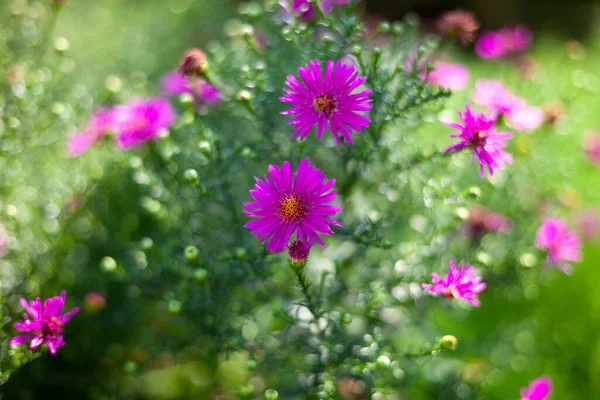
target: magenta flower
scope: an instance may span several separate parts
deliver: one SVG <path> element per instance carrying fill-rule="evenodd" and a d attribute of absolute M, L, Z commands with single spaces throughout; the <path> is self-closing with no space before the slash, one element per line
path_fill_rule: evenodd
<path fill-rule="evenodd" d="M 486 283 L 482 282 L 482 278 L 475 275 L 475 269 L 468 264 L 466 270 L 463 263 L 460 264 L 457 270 L 455 260 L 450 260 L 450 271 L 442 280 L 436 273 L 432 273 L 432 281 L 433 285 L 427 284 L 422 284 L 423 289 L 436 294 L 440 294 L 449 298 L 453 298 L 465 300 L 475 306 L 480 306 L 480 303 L 476 296 L 486 288 Z"/>
<path fill-rule="evenodd" d="M 515 128 L 522 131 L 527 131 L 538 127 L 544 122 L 544 114 L 541 108 L 528 105 L 523 99 L 513 94 L 499 81 L 482 79 L 477 81 L 475 92 L 473 98 L 476 103 L 491 109 L 493 117 L 505 116 L 507 121 Z"/>
<path fill-rule="evenodd" d="M 112 111 L 109 109 L 100 109 L 92 115 L 86 125 L 84 130 L 72 136 L 67 143 L 67 152 L 70 157 L 75 157 L 80 155 L 87 151 L 92 146 L 102 141 L 104 137 L 113 127 Z"/>
<path fill-rule="evenodd" d="M 354 131 L 359 132 L 370 125 L 370 119 L 358 113 L 371 110 L 370 89 L 366 89 L 354 94 L 352 92 L 366 82 L 367 77 L 360 77 L 358 72 L 353 65 L 347 65 L 341 62 L 327 61 L 324 78 L 318 60 L 314 60 L 298 70 L 302 83 L 297 80 L 295 76 L 289 74 L 286 83 L 291 89 L 284 89 L 286 96 L 279 98 L 283 102 L 292 104 L 296 106 L 280 114 L 287 115 L 297 115 L 288 123 L 295 126 L 293 137 L 298 136 L 304 140 L 313 126 L 317 125 L 318 140 L 321 139 L 323 132 L 327 131 L 329 126 L 337 143 L 340 144 L 340 132 L 346 142 L 353 143 L 352 135 Z"/>
<path fill-rule="evenodd" d="M 307 261 L 309 257 L 311 248 L 310 244 L 308 244 L 300 240 L 296 240 L 288 246 L 288 254 L 290 258 L 290 262 L 294 265 L 304 265 Z"/>
<path fill-rule="evenodd" d="M 522 400 L 548 400 L 552 390 L 552 381 L 547 377 L 541 377 L 531 382 L 529 387 L 522 389 L 520 395 Z"/>
<path fill-rule="evenodd" d="M 58 348 L 63 347 L 66 343 L 64 342 L 62 334 L 64 330 L 63 326 L 79 311 L 78 307 L 61 316 L 65 303 L 66 291 L 62 291 L 60 296 L 53 297 L 46 300 L 43 304 L 40 298 L 28 303 L 25 299 L 21 299 L 20 303 L 25 310 L 24 319 L 24 323 L 15 323 L 14 326 L 18 330 L 29 333 L 13 337 L 10 342 L 10 346 L 17 346 L 30 341 L 30 349 L 34 349 L 43 343 L 47 343 L 49 351 L 52 355 L 56 355 Z"/>
<path fill-rule="evenodd" d="M 427 80 L 433 84 L 453 91 L 459 91 L 465 88 L 468 84 L 470 76 L 469 72 L 465 65 L 460 63 L 450 64 L 439 63 L 435 65 L 434 70 L 430 71 L 428 75 Z M 421 74 L 424 78 L 424 73 Z"/>
<path fill-rule="evenodd" d="M 574 231 L 570 230 L 566 222 L 561 219 L 555 219 L 547 218 L 537 232 L 535 243 L 536 247 L 547 252 L 546 264 L 555 266 L 560 270 L 567 274 L 572 273 L 572 266 L 564 261 L 581 262 L 581 240 Z"/>
<path fill-rule="evenodd" d="M 191 94 L 197 103 L 205 103 L 210 104 L 220 102 L 222 99 L 220 91 L 215 87 L 201 78 L 197 78 L 191 79 L 177 71 L 171 71 L 163 76 L 160 83 L 163 94 L 167 96 L 177 96 L 186 93 Z"/>
<path fill-rule="evenodd" d="M 469 209 L 469 217 L 465 224 L 465 236 L 470 239 L 475 239 L 480 237 L 484 234 L 490 232 L 497 232 L 508 233 L 512 231 L 514 225 L 512 220 L 500 214 L 480 206 L 474 206 Z"/>
<path fill-rule="evenodd" d="M 586 136 L 584 144 L 584 149 L 587 156 L 590 161 L 595 164 L 600 166 L 600 133 L 596 133 L 587 135 Z"/>
<path fill-rule="evenodd" d="M 459 133 L 448 135 L 452 138 L 460 138 L 461 142 L 449 147 L 444 151 L 447 153 L 468 147 L 472 147 L 473 155 L 470 160 L 471 164 L 476 156 L 479 160 L 481 177 L 485 177 L 485 167 L 487 166 L 490 175 L 493 175 L 495 169 L 503 169 L 505 163 L 512 164 L 513 160 L 512 155 L 502 149 L 506 147 L 506 140 L 512 138 L 511 132 L 496 132 L 494 128 L 495 123 L 495 119 L 489 119 L 483 114 L 474 114 L 468 103 L 464 112 L 458 112 L 463 124 L 453 123 L 444 123 L 447 125 L 459 131 Z"/>
<path fill-rule="evenodd" d="M 283 166 L 269 165 L 270 176 L 265 175 L 264 180 L 257 178 L 255 188 L 249 192 L 254 202 L 245 202 L 245 214 L 256 218 L 245 225 L 257 239 L 262 239 L 262 244 L 267 243 L 267 250 L 277 253 L 285 249 L 291 237 L 296 233 L 296 239 L 304 242 L 311 246 L 317 241 L 321 246 L 326 247 L 320 235 L 330 235 L 334 233 L 329 225 L 342 226 L 339 222 L 332 220 L 326 217 L 336 215 L 343 207 L 330 205 L 336 198 L 337 190 L 332 190 L 335 183 L 335 179 L 328 180 L 323 172 L 310 164 L 309 159 L 305 159 L 300 162 L 297 172 L 293 173 L 289 162 L 284 162 Z"/>
<path fill-rule="evenodd" d="M 149 140 L 155 140 L 176 121 L 176 114 L 169 102 L 165 99 L 157 97 L 149 99 L 135 99 L 123 106 L 118 106 L 113 109 L 113 118 L 115 129 L 117 132 L 116 140 L 118 146 L 122 149 L 128 149 L 142 144 Z"/>
<path fill-rule="evenodd" d="M 492 31 L 484 32 L 480 37 L 475 46 L 475 51 L 478 56 L 484 59 L 492 59 L 515 55 L 523 52 L 529 48 L 533 40 L 533 35 L 529 29 L 524 26 L 518 26 L 514 27 L 506 27 L 496 31 Z"/>
<path fill-rule="evenodd" d="M 332 12 L 335 6 L 338 5 L 348 5 L 350 2 L 350 0 L 322 0 L 321 3 L 321 9 L 322 9 L 324 13 L 328 13 Z"/>

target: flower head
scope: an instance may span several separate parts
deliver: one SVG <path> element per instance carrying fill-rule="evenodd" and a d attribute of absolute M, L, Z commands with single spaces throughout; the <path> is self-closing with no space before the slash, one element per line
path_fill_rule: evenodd
<path fill-rule="evenodd" d="M 106 307 L 106 298 L 103 294 L 95 292 L 90 292 L 86 294 L 84 302 L 88 310 L 98 312 Z"/>
<path fill-rule="evenodd" d="M 455 38 L 463 45 L 467 45 L 473 42 L 476 32 L 480 26 L 473 13 L 459 9 L 457 10 L 447 12 L 441 15 L 436 22 L 436 28 L 441 35 L 451 38 L 457 37 Z"/>
<path fill-rule="evenodd" d="M 66 291 L 62 291 L 60 296 L 53 297 L 46 300 L 42 303 L 40 297 L 28 303 L 25 299 L 21 299 L 20 303 L 25 310 L 24 319 L 24 323 L 15 323 L 14 327 L 23 332 L 28 333 L 11 338 L 10 345 L 15 346 L 31 341 L 30 345 L 30 349 L 34 349 L 43 343 L 47 343 L 49 351 L 52 355 L 56 355 L 58 348 L 62 347 L 66 344 L 63 339 L 64 326 L 70 319 L 74 315 L 80 310 L 77 307 L 65 314 L 61 316 L 65 303 Z"/>
<path fill-rule="evenodd" d="M 480 174 L 484 178 L 486 165 L 491 176 L 495 169 L 503 169 L 505 163 L 511 164 L 513 160 L 512 156 L 502 149 L 506 146 L 505 140 L 512 138 L 511 132 L 496 132 L 494 128 L 495 123 L 495 119 L 490 119 L 483 114 L 475 114 L 467 103 L 465 112 L 458 112 L 462 121 L 462 125 L 457 123 L 447 123 L 445 124 L 459 131 L 459 133 L 448 135 L 452 138 L 458 138 L 462 140 L 459 143 L 447 148 L 446 153 L 467 147 L 471 147 L 473 152 L 471 162 L 477 157 L 480 164 Z"/>
<path fill-rule="evenodd" d="M 509 218 L 503 216 L 486 208 L 479 206 L 469 208 L 469 217 L 465 225 L 465 236 L 471 239 L 476 239 L 488 232 L 500 232 L 507 233 L 513 230 L 513 221 Z"/>
<path fill-rule="evenodd" d="M 324 78 L 318 60 L 314 60 L 298 70 L 302 83 L 293 75 L 288 76 L 286 82 L 290 89 L 284 89 L 286 96 L 279 98 L 283 102 L 293 104 L 294 107 L 281 113 L 285 115 L 297 115 L 289 123 L 295 126 L 294 136 L 300 136 L 301 140 L 305 139 L 312 127 L 317 125 L 318 140 L 321 139 L 323 132 L 327 131 L 329 125 L 337 143 L 340 143 L 340 133 L 346 141 L 353 143 L 352 135 L 354 131 L 359 132 L 370 125 L 370 119 L 358 112 L 368 112 L 371 108 L 370 89 L 366 89 L 354 94 L 352 92 L 367 81 L 367 77 L 360 77 L 358 72 L 353 65 L 347 65 L 341 62 L 327 61 Z"/>
<path fill-rule="evenodd" d="M 450 298 L 455 298 L 467 301 L 476 306 L 480 305 L 477 295 L 486 288 L 486 283 L 482 282 L 482 278 L 475 275 L 475 269 L 468 264 L 466 270 L 463 263 L 459 263 L 459 267 L 457 270 L 455 260 L 450 260 L 450 272 L 442 279 L 436 273 L 432 273 L 432 281 L 433 285 L 427 284 L 422 284 L 423 289 L 436 294 L 440 294 Z"/>
<path fill-rule="evenodd" d="M 528 49 L 531 45 L 533 39 L 533 35 L 529 29 L 524 26 L 518 26 L 514 27 L 506 27 L 496 31 L 489 31 L 482 34 L 477 42 L 475 46 L 475 51 L 480 58 L 487 59 L 492 59 L 519 54 Z"/>
<path fill-rule="evenodd" d="M 180 61 L 179 70 L 183 75 L 188 76 L 203 76 L 206 72 L 208 65 L 208 59 L 205 53 L 201 50 L 197 48 L 191 48 L 184 53 Z"/>
<path fill-rule="evenodd" d="M 574 231 L 570 230 L 566 222 L 561 219 L 555 219 L 547 218 L 537 232 L 535 243 L 536 247 L 547 252 L 546 264 L 555 266 L 565 273 L 570 274 L 573 268 L 566 261 L 578 262 L 581 261 L 581 240 Z"/>
<path fill-rule="evenodd" d="M 288 245 L 290 238 L 295 234 L 297 239 L 311 246 L 316 242 L 325 248 L 325 244 L 320 236 L 334 234 L 329 225 L 342 226 L 339 222 L 327 218 L 336 215 L 343 207 L 330 205 L 336 198 L 337 190 L 332 190 L 335 183 L 335 179 L 328 180 L 323 172 L 310 164 L 309 159 L 305 159 L 300 162 L 297 172 L 293 173 L 290 163 L 286 161 L 282 166 L 269 165 L 269 175 L 265 175 L 264 181 L 256 177 L 256 186 L 249 192 L 254 202 L 245 202 L 245 214 L 256 218 L 245 225 L 257 239 L 262 239 L 262 243 L 267 243 L 267 250 L 277 253 L 285 249 Z"/>
<path fill-rule="evenodd" d="M 92 146 L 102 141 L 104 137 L 113 127 L 113 115 L 111 109 L 99 109 L 89 119 L 84 130 L 72 136 L 67 143 L 67 152 L 70 157 L 75 157 L 81 155 Z"/>
<path fill-rule="evenodd" d="M 169 128 L 176 121 L 176 115 L 170 103 L 165 99 L 157 97 L 148 99 L 135 99 L 131 101 L 126 105 L 118 106 L 113 109 L 113 116 L 114 126 L 117 133 L 116 140 L 118 146 L 122 149 L 128 149 L 144 143 L 149 140 L 154 140 L 158 138 L 162 132 Z"/>
<path fill-rule="evenodd" d="M 201 78 L 189 78 L 177 71 L 172 71 L 162 76 L 160 83 L 163 94 L 167 96 L 177 96 L 186 93 L 191 94 L 197 103 L 205 103 L 210 104 L 219 102 L 222 100 L 221 93 L 216 87 Z"/>
<path fill-rule="evenodd" d="M 552 381 L 547 377 L 541 377 L 531 382 L 529 387 L 522 389 L 520 395 L 522 400 L 547 400 L 552 391 Z"/>
<path fill-rule="evenodd" d="M 437 63 L 433 70 L 428 73 L 427 80 L 435 85 L 440 86 L 453 91 L 458 91 L 464 89 L 468 84 L 470 76 L 468 70 L 464 64 L 457 63 L 453 64 Z"/>
<path fill-rule="evenodd" d="M 475 91 L 473 98 L 476 103 L 491 109 L 493 117 L 504 116 L 511 125 L 517 129 L 522 131 L 526 131 L 534 129 L 540 126 L 543 122 L 544 118 L 544 114 L 541 108 L 528 105 L 525 100 L 513 94 L 500 81 L 483 79 L 477 81 Z"/>
<path fill-rule="evenodd" d="M 587 156 L 590 161 L 595 164 L 600 166 L 600 133 L 595 133 L 593 134 L 586 135 L 584 145 L 584 149 Z"/>

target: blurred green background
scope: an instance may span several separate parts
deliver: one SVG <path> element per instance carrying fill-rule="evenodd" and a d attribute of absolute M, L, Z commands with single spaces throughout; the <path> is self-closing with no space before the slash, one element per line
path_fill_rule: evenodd
<path fill-rule="evenodd" d="M 568 108 L 566 118 L 554 127 L 547 126 L 515 141 L 513 151 L 524 160 L 518 171 L 511 171 L 512 186 L 484 199 L 486 205 L 512 217 L 511 203 L 524 202 L 531 191 L 549 197 L 553 208 L 574 220 L 584 208 L 600 209 L 600 171 L 582 155 L 583 133 L 600 129 L 600 75 L 600 32 L 596 31 L 598 10 L 592 2 L 505 2 L 468 2 L 456 4 L 476 11 L 486 26 L 496 28 L 506 21 L 528 23 L 535 28 L 534 47 L 529 53 L 537 69 L 535 79 L 526 79 L 512 63 L 480 62 L 469 49 L 456 51 L 451 57 L 468 65 L 472 76 L 469 88 L 453 96 L 443 112 L 452 114 L 469 100 L 476 78 L 500 79 L 535 106 L 558 100 Z M 441 307 L 431 309 L 437 330 L 458 336 L 461 344 L 455 355 L 463 374 L 455 378 L 484 385 L 492 397 L 476 397 L 466 389 L 461 398 L 517 399 L 520 388 L 539 375 L 550 375 L 556 384 L 554 399 L 573 400 L 600 398 L 600 384 L 594 378 L 600 374 L 600 292 L 595 287 L 600 278 L 598 242 L 585 244 L 583 263 L 575 265 L 575 275 L 568 277 L 553 270 L 516 269 L 521 287 L 501 281 L 481 296 L 485 307 L 462 313 L 449 313 Z M 182 51 L 193 46 L 202 47 L 225 36 L 226 21 L 234 16 L 237 2 L 180 0 L 73 0 L 68 3 L 56 27 L 56 35 L 68 38 L 75 67 L 67 85 L 82 85 L 95 94 L 121 85 L 134 95 L 157 90 L 160 76 L 176 66 Z M 95 272 L 74 269 L 76 278 L 86 280 L 89 289 L 106 291 L 109 307 L 97 316 L 73 321 L 69 328 L 70 346 L 55 359 L 45 356 L 21 368 L 2 389 L 7 399 L 79 398 L 94 391 L 94 385 L 111 387 L 113 394 L 99 391 L 95 398 L 185 398 L 190 382 L 199 385 L 211 375 L 204 365 L 172 361 L 174 354 L 158 354 L 140 378 L 122 377 L 121 361 L 130 358 L 145 360 L 149 355 L 125 347 L 128 338 L 144 338 L 143 326 L 127 320 L 110 304 L 124 304 L 124 293 L 131 288 L 117 282 L 97 287 L 102 272 L 94 266 Z M 400 17 L 409 10 L 431 18 L 455 4 L 443 1 L 384 2 L 370 1 L 363 4 L 371 19 L 381 15 Z M 127 199 L 116 200 L 129 182 L 125 178 L 102 189 L 111 206 L 95 204 L 107 216 L 133 206 Z M 433 120 L 418 130 L 416 137 L 428 146 L 438 149 L 440 140 L 446 141 L 448 130 Z M 105 254 L 120 255 L 119 243 L 140 239 L 133 234 L 111 231 L 113 248 L 91 248 L 85 259 L 98 260 Z M 103 163 L 101 152 L 93 159 L 68 161 L 59 156 L 55 162 L 92 171 Z M 116 342 L 100 349 L 76 337 L 104 335 L 104 342 Z M 448 364 L 431 362 L 424 366 L 432 380 Z M 180 329 L 175 319 L 166 318 L 149 329 Z M 484 245 L 473 256 L 483 263 L 486 255 L 495 253 Z M 410 393 L 411 400 L 436 398 L 429 393 Z M 463 179 L 478 182 L 472 171 L 465 171 Z M 104 174 L 120 180 L 118 173 L 107 167 Z M 537 226 L 519 227 L 533 237 Z M 83 299 L 85 283 L 80 292 L 71 294 L 76 298 Z M 63 243 L 64 258 L 74 257 Z M 137 231 L 142 231 L 147 221 L 137 221 Z M 132 372 L 136 365 L 125 363 L 125 372 Z M 441 389 L 445 399 L 457 398 Z M 21 0 L 15 7 L 32 7 Z M 510 239 L 504 239 L 506 249 L 511 245 Z M 138 189 L 133 185 L 127 189 L 134 193 Z M 65 127 L 64 138 L 71 132 Z M 57 393 L 48 398 L 43 393 Z M 79 125 L 86 117 L 80 115 Z"/>

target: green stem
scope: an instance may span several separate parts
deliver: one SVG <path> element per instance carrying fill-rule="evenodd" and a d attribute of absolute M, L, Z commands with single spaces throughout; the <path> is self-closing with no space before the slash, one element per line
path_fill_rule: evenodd
<path fill-rule="evenodd" d="M 320 318 L 321 314 L 319 310 L 310 293 L 310 286 L 308 282 L 304 273 L 303 268 L 292 268 L 296 276 L 302 292 L 305 299 L 306 306 L 309 310 L 313 316 L 315 322 Z"/>

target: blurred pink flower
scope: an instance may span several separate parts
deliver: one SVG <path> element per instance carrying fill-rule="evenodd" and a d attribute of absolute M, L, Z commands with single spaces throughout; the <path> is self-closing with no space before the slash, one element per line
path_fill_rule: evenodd
<path fill-rule="evenodd" d="M 489 80 L 481 79 L 476 82 L 476 89 L 473 98 L 476 103 L 491 109 L 493 117 L 505 116 L 507 121 L 516 129 L 522 131 L 527 131 L 540 127 L 544 120 L 544 114 L 541 108 L 528 105 L 525 100 L 511 93 L 502 82 L 494 80 Z"/>
<path fill-rule="evenodd" d="M 537 232 L 535 243 L 536 247 L 547 252 L 546 264 L 555 266 L 564 273 L 569 274 L 572 272 L 572 266 L 565 261 L 579 262 L 582 258 L 581 251 L 581 240 L 574 231 L 570 230 L 567 224 L 564 220 L 547 218 Z"/>
<path fill-rule="evenodd" d="M 474 206 L 469 209 L 469 217 L 465 224 L 465 236 L 471 239 L 477 238 L 488 232 L 497 232 L 508 233 L 512 231 L 514 225 L 512 220 L 488 209 L 480 206 Z"/>
<path fill-rule="evenodd" d="M 522 400 L 547 400 L 552 391 L 552 381 L 547 377 L 541 377 L 531 382 L 529 387 L 522 389 L 520 395 Z"/>
<path fill-rule="evenodd" d="M 43 304 L 40 298 L 28 303 L 25 298 L 20 300 L 20 304 L 25 310 L 24 319 L 24 323 L 15 323 L 14 327 L 19 330 L 28 333 L 11 338 L 10 346 L 17 346 L 30 341 L 30 349 L 34 349 L 43 343 L 47 343 L 49 351 L 52 355 L 56 355 L 58 348 L 65 346 L 62 334 L 64 330 L 64 326 L 70 319 L 74 315 L 79 311 L 78 306 L 66 314 L 62 314 L 65 303 L 66 295 L 66 291 L 62 291 L 61 295 L 47 299 Z"/>
<path fill-rule="evenodd" d="M 533 40 L 533 35 L 527 27 L 520 25 L 515 27 L 505 27 L 495 31 L 489 31 L 482 34 L 476 44 L 475 49 L 476 54 L 483 59 L 495 59 L 522 53 L 530 47 Z"/>
<path fill-rule="evenodd" d="M 450 298 L 462 299 L 469 302 L 476 307 L 480 305 L 477 295 L 486 288 L 486 283 L 483 283 L 481 277 L 475 275 L 475 269 L 468 264 L 466 269 L 462 262 L 457 270 L 455 260 L 450 260 L 450 271 L 442 280 L 436 273 L 432 273 L 432 281 L 433 285 L 427 284 L 422 284 L 423 289 L 436 294 L 440 294 Z"/>
<path fill-rule="evenodd" d="M 584 149 L 587 156 L 590 161 L 596 165 L 600 165 L 600 133 L 595 133 L 586 135 L 584 143 Z"/>
<path fill-rule="evenodd" d="M 321 3 L 321 7 L 323 11 L 323 12 L 328 13 L 332 12 L 334 8 L 335 5 L 348 5 L 350 2 L 350 0 L 322 0 Z"/>
<path fill-rule="evenodd" d="M 88 292 L 85 297 L 84 302 L 87 308 L 92 311 L 98 311 L 104 309 L 106 306 L 106 298 L 103 294 L 95 292 Z"/>
<path fill-rule="evenodd" d="M 133 99 L 126 105 L 118 106 L 113 109 L 113 118 L 115 129 L 117 132 L 116 141 L 119 148 L 124 149 L 128 149 L 142 144 L 149 140 L 155 140 L 167 129 L 174 123 L 177 117 L 170 103 L 164 98 L 157 97 L 148 99 Z"/>
<path fill-rule="evenodd" d="M 457 10 L 446 12 L 439 17 L 436 22 L 436 28 L 441 35 L 451 38 L 456 37 L 461 44 L 465 46 L 473 42 L 476 32 L 480 26 L 473 13 L 458 8 Z"/>
<path fill-rule="evenodd" d="M 87 151 L 92 146 L 97 143 L 101 142 L 108 131 L 112 130 L 113 126 L 113 116 L 111 110 L 102 108 L 95 112 L 90 118 L 86 124 L 86 126 L 81 132 L 77 133 L 70 138 L 67 144 L 67 152 L 70 157 L 75 157 L 80 155 Z"/>
<path fill-rule="evenodd" d="M 169 96 L 177 96 L 186 93 L 191 94 L 198 103 L 216 103 L 221 101 L 222 99 L 220 91 L 215 87 L 201 78 L 189 78 L 177 71 L 172 71 L 162 76 L 160 84 L 163 94 Z"/>
<path fill-rule="evenodd" d="M 595 242 L 597 238 L 600 231 L 600 217 L 595 210 L 590 208 L 586 210 L 577 218 L 579 230 L 585 239 L 590 242 Z"/>
<path fill-rule="evenodd" d="M 430 71 L 427 80 L 433 84 L 454 91 L 459 91 L 465 88 L 468 84 L 470 76 L 468 69 L 464 64 L 458 63 L 450 64 L 440 63 L 435 65 L 434 70 Z M 425 72 L 420 75 L 425 78 Z"/>

